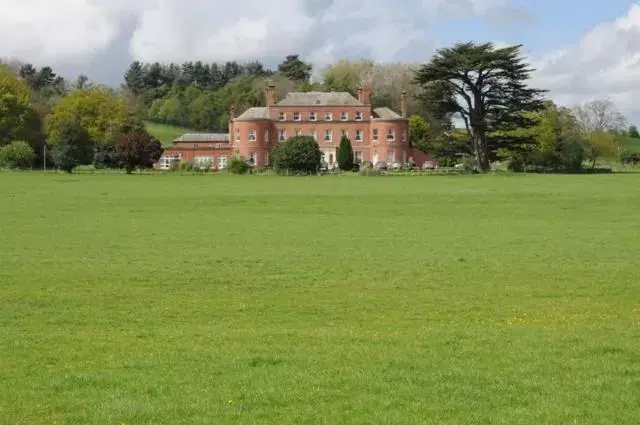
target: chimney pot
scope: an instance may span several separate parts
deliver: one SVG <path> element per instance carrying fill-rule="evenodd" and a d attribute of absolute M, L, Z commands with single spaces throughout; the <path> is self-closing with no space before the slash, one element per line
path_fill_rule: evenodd
<path fill-rule="evenodd" d="M 407 102 L 408 94 L 406 90 L 403 90 L 401 94 L 401 114 L 402 118 L 407 118 Z"/>

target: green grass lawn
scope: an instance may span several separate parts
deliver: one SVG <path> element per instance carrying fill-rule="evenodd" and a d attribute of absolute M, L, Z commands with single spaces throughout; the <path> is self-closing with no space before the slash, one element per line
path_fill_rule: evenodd
<path fill-rule="evenodd" d="M 163 124 L 154 123 L 150 122 L 146 122 L 145 124 L 147 131 L 161 142 L 164 146 L 168 146 L 172 144 L 172 141 L 186 133 L 194 133 L 195 131 L 186 128 Z"/>
<path fill-rule="evenodd" d="M 288 178 L 284 177 L 145 175 L 68 175 L 33 173 L 0 173 L 0 424 L 328 424 L 371 424 L 638 425 L 640 409 L 640 174 L 576 176 L 336 177 Z"/>

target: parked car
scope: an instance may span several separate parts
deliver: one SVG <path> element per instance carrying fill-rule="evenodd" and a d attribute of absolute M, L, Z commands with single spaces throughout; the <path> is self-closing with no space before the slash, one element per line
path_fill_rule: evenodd
<path fill-rule="evenodd" d="M 422 169 L 425 170 L 431 170 L 435 169 L 435 165 L 434 163 L 430 161 L 427 161 L 423 164 Z"/>

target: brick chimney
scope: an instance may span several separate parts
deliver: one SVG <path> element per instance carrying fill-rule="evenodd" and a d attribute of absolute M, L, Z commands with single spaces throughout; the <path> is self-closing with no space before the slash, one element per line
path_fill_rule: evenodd
<path fill-rule="evenodd" d="M 407 102 L 408 94 L 406 90 L 403 90 L 401 94 L 401 114 L 402 118 L 407 118 Z"/>
<path fill-rule="evenodd" d="M 231 105 L 229 112 L 228 128 L 229 138 L 229 143 L 232 143 L 234 139 L 233 136 L 233 122 L 235 118 L 235 105 Z"/>
<path fill-rule="evenodd" d="M 274 106 L 276 103 L 276 93 L 275 91 L 276 87 L 273 81 L 270 81 L 267 86 L 266 91 L 266 106 L 269 107 Z"/>
<path fill-rule="evenodd" d="M 371 89 L 369 85 L 365 83 L 365 85 L 359 87 L 357 91 L 358 96 L 358 100 L 362 103 L 366 105 L 370 104 L 371 93 Z"/>

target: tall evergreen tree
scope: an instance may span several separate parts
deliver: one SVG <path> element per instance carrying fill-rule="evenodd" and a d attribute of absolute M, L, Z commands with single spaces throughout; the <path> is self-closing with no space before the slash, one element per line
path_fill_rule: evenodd
<path fill-rule="evenodd" d="M 299 55 L 296 54 L 292 55 L 288 55 L 283 62 L 278 65 L 278 72 L 290 79 L 298 83 L 306 82 L 310 79 L 312 68 L 310 64 L 306 63 L 300 59 Z"/>
<path fill-rule="evenodd" d="M 526 83 L 533 71 L 520 55 L 520 45 L 496 49 L 492 43 L 475 44 L 470 42 L 457 44 L 450 48 L 440 49 L 429 63 L 422 66 L 417 73 L 416 82 L 426 89 L 437 88 L 442 95 L 439 106 L 442 112 L 448 112 L 459 116 L 464 122 L 470 137 L 477 167 L 482 171 L 488 171 L 494 152 L 499 148 L 507 148 L 535 142 L 533 137 L 500 136 L 500 134 L 519 128 L 527 128 L 535 125 L 535 121 L 527 116 L 527 112 L 540 110 L 543 105 L 541 96 L 545 91 L 527 87 Z"/>
<path fill-rule="evenodd" d="M 126 72 L 124 76 L 125 83 L 127 88 L 135 95 L 140 95 L 146 88 L 144 72 L 143 63 L 136 61 L 131 64 L 129 68 Z"/>
<path fill-rule="evenodd" d="M 348 171 L 352 170 L 354 165 L 354 155 L 350 139 L 346 135 L 342 135 L 340 143 L 339 148 L 337 155 L 337 159 L 338 165 L 341 170 Z"/>

